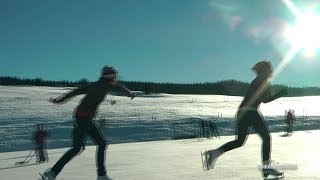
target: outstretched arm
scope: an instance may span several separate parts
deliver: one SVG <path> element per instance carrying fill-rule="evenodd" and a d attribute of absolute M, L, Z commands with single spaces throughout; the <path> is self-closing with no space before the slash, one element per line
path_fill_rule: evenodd
<path fill-rule="evenodd" d="M 78 88 L 68 92 L 58 97 L 54 98 L 50 98 L 49 101 L 50 102 L 56 104 L 58 104 L 66 102 L 72 98 L 78 95 L 85 94 L 87 92 L 88 86 L 85 86 Z"/>
<path fill-rule="evenodd" d="M 131 99 L 135 98 L 135 94 L 123 85 L 119 84 L 115 84 L 114 86 L 115 90 L 114 88 L 115 91 L 119 91 L 123 93 L 127 96 L 131 98 Z"/>
<path fill-rule="evenodd" d="M 287 89 L 283 89 L 281 90 L 275 94 L 271 95 L 267 97 L 263 100 L 263 103 L 267 103 L 279 98 L 284 96 L 288 94 Z"/>

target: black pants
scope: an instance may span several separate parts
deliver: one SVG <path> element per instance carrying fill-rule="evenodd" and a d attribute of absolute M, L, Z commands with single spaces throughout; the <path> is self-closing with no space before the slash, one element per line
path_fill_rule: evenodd
<path fill-rule="evenodd" d="M 73 147 L 66 152 L 57 162 L 53 167 L 51 170 L 57 175 L 58 175 L 66 164 L 75 156 L 82 150 L 80 149 L 85 147 L 86 137 L 89 135 L 95 142 L 98 146 L 98 150 L 96 156 L 96 163 L 98 176 L 102 176 L 106 175 L 105 160 L 105 151 L 106 147 L 108 144 L 100 128 L 89 118 L 81 118 L 77 117 L 75 123 L 74 122 L 73 137 Z"/>
<path fill-rule="evenodd" d="M 39 162 L 44 162 L 45 161 L 44 150 L 44 144 L 37 144 L 36 152 L 37 150 L 39 154 Z"/>
<path fill-rule="evenodd" d="M 249 130 L 249 127 L 253 127 L 257 133 L 258 133 L 262 140 L 263 141 L 262 146 L 262 157 L 263 161 L 271 160 L 270 159 L 270 150 L 271 148 L 270 143 L 271 139 L 269 130 L 262 117 L 258 111 L 252 110 L 248 110 L 250 111 L 239 111 L 237 117 L 237 136 L 236 140 L 227 143 L 220 147 L 219 149 L 225 152 L 229 151 L 236 148 L 241 147 L 245 142 L 247 138 Z"/>

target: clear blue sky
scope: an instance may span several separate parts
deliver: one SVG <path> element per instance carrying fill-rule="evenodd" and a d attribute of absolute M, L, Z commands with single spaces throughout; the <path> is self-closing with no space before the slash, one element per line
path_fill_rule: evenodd
<path fill-rule="evenodd" d="M 280 0 L 185 0 L 55 0 L 0 0 L 0 75 L 6 75 L 30 78 L 39 77 L 46 80 L 77 80 L 84 78 L 92 81 L 98 79 L 101 67 L 107 64 L 114 66 L 119 70 L 122 78 L 129 81 L 175 82 L 182 83 L 205 82 L 213 82 L 221 80 L 232 79 L 249 82 L 256 76 L 250 69 L 258 60 L 269 59 L 276 67 L 289 49 L 279 36 L 282 24 L 292 22 L 295 18 Z M 306 86 L 320 86 L 319 74 L 320 66 L 318 54 L 311 58 L 298 54 L 273 81 L 279 83 L 297 87 Z M 301 6 L 305 5 L 299 1 Z"/>

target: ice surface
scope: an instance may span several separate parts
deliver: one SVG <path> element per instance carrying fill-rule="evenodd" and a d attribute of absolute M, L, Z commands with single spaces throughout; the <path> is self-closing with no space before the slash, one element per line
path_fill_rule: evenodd
<path fill-rule="evenodd" d="M 109 176 L 116 180 L 136 180 L 145 179 L 152 180 L 157 179 L 174 180 L 179 179 L 204 180 L 208 179 L 227 180 L 251 180 L 262 179 L 260 171 L 260 165 L 261 159 L 260 155 L 261 141 L 257 135 L 250 135 L 245 145 L 235 150 L 223 154 L 218 160 L 214 169 L 206 172 L 202 169 L 200 154 L 201 151 L 219 147 L 222 144 L 234 139 L 234 136 L 224 136 L 219 139 L 206 140 L 200 139 L 178 140 L 170 140 L 146 142 L 115 144 L 110 145 L 107 151 L 107 168 Z M 319 141 L 320 131 L 299 131 L 290 136 L 286 137 L 281 133 L 272 133 L 272 159 L 280 163 L 274 167 L 284 171 L 286 180 L 315 180 L 320 179 L 320 157 L 319 155 L 320 145 Z M 13 165 L 15 162 L 23 160 L 30 151 L 24 151 L 0 153 L 0 171 L 1 179 L 5 180 L 18 179 L 36 179 L 40 176 L 37 174 L 52 166 L 67 149 L 53 149 L 49 150 L 50 162 L 38 165 L 31 164 L 35 161 L 33 159 L 28 165 L 19 167 Z M 66 166 L 56 180 L 94 180 L 96 177 L 95 156 L 96 148 L 90 145 L 81 155 L 76 157 Z"/>

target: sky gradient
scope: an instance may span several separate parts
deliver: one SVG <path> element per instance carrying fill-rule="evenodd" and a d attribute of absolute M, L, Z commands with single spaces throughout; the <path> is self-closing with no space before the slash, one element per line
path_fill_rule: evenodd
<path fill-rule="evenodd" d="M 0 76 L 8 75 L 26 78 L 34 78 L 39 77 L 46 80 L 77 80 L 84 78 L 92 81 L 98 79 L 101 67 L 108 64 L 114 66 L 118 69 L 123 80 L 136 81 L 169 82 L 179 83 L 212 82 L 229 79 L 234 79 L 249 82 L 256 76 L 250 69 L 258 60 L 269 59 L 276 68 L 291 47 L 282 36 L 284 25 L 294 22 L 295 18 L 281 0 L 258 0 L 254 1 L 248 0 L 136 0 L 102 0 L 86 1 L 82 0 L 72 1 L 57 0 L 53 1 L 45 0 L 1 0 L 0 5 Z M 319 74 L 320 66 L 318 51 L 313 57 L 307 57 L 301 53 L 297 54 L 272 81 L 275 83 L 298 87 L 315 86 L 320 86 Z M 292 1 L 301 9 L 311 6 L 301 1 Z M 317 4 L 312 5 L 317 8 Z"/>

